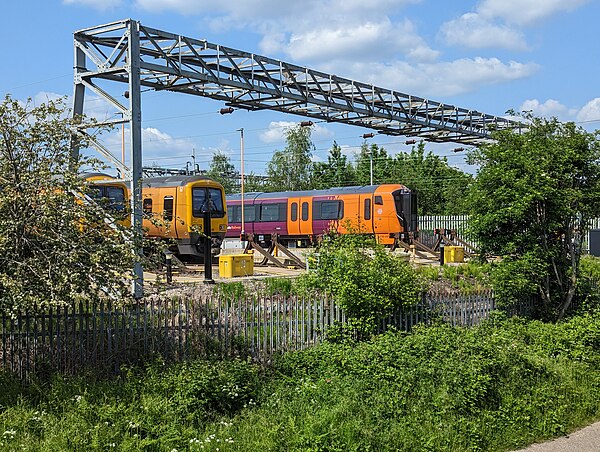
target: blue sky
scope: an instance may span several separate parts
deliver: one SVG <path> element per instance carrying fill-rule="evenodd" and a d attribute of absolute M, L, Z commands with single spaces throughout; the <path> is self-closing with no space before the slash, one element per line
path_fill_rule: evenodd
<path fill-rule="evenodd" d="M 493 0 L 444 2 L 429 0 L 311 0 L 300 1 L 262 0 L 22 0 L 3 4 L 0 92 L 22 100 L 31 97 L 36 103 L 53 97 L 72 94 L 73 31 L 126 18 L 140 20 L 144 25 L 276 58 L 399 91 L 496 115 L 504 115 L 507 110 L 532 110 L 537 115 L 575 121 L 589 130 L 600 128 L 600 95 L 598 88 L 600 49 L 595 38 L 600 10 L 599 0 Z M 195 149 L 197 163 L 206 170 L 212 154 L 218 150 L 230 155 L 232 162 L 239 167 L 239 128 L 245 128 L 246 169 L 262 175 L 274 151 L 284 147 L 283 132 L 286 126 L 304 119 L 275 112 L 244 112 L 223 116 L 217 113 L 223 104 L 207 99 L 176 94 L 147 92 L 142 95 L 143 152 L 144 164 L 183 168 Z M 314 160 L 325 160 L 334 139 L 350 157 L 357 151 L 367 130 L 356 127 L 318 123 L 313 128 Z M 451 152 L 454 145 L 427 144 L 427 149 L 448 157 L 450 165 L 465 169 L 464 155 Z M 410 150 L 402 138 L 379 135 L 369 141 L 383 146 L 391 153 Z M 117 130 L 103 137 L 104 144 L 117 156 L 121 151 L 121 133 Z M 91 95 L 87 106 L 89 113 L 101 117 L 109 110 Z"/>

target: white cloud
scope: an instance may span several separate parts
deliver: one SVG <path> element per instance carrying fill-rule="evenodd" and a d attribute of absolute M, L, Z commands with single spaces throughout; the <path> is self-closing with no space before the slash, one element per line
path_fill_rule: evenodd
<path fill-rule="evenodd" d="M 441 27 L 440 34 L 447 44 L 452 45 L 464 46 L 471 48 L 485 48 L 489 47 L 502 48 L 513 50 L 526 50 L 527 46 L 524 34 L 520 31 L 505 25 L 500 25 L 494 24 L 484 19 L 478 13 L 467 13 L 458 18 L 445 23 Z"/>
<path fill-rule="evenodd" d="M 295 122 L 283 121 L 275 121 L 270 123 L 268 129 L 260 133 L 259 137 L 262 142 L 269 143 L 276 143 L 285 141 L 285 131 L 295 125 Z"/>
<path fill-rule="evenodd" d="M 483 16 L 487 18 L 500 18 L 508 22 L 523 25 L 527 25 L 541 20 L 559 13 L 571 11 L 588 2 L 590 0 L 488 0 L 484 0 L 477 6 L 477 11 Z"/>
<path fill-rule="evenodd" d="M 525 112 L 532 112 L 534 116 L 547 117 L 556 117 L 560 119 L 566 119 L 574 113 L 569 108 L 558 101 L 553 99 L 549 99 L 542 103 L 536 99 L 530 99 L 525 101 L 524 101 L 520 107 L 520 111 Z"/>
<path fill-rule="evenodd" d="M 496 58 L 478 58 L 468 58 L 460 59 L 448 62 L 424 63 L 413 65 L 400 61 L 387 64 L 381 63 L 374 64 L 356 63 L 348 68 L 353 77 L 370 82 L 377 85 L 407 93 L 415 94 L 423 97 L 456 95 L 472 91 L 482 86 L 512 81 L 531 76 L 539 67 L 533 63 L 521 63 L 512 61 L 505 63 Z"/>
<path fill-rule="evenodd" d="M 260 46 L 261 52 L 271 55 L 281 51 L 296 60 L 309 61 L 320 61 L 333 57 L 346 59 L 383 57 L 394 56 L 399 52 L 412 59 L 429 61 L 437 57 L 439 53 L 430 48 L 418 34 L 414 25 L 407 20 L 393 21 L 389 19 L 409 3 L 417 3 L 421 0 L 372 0 L 367 2 L 355 0 L 306 0 L 302 2 L 281 2 L 277 0 L 237 0 L 225 2 L 213 0 L 136 0 L 136 6 L 153 12 L 174 11 L 187 15 L 203 14 L 212 30 L 224 31 L 229 29 L 252 30 L 262 35 Z"/>
<path fill-rule="evenodd" d="M 263 142 L 271 144 L 285 142 L 286 136 L 286 131 L 293 127 L 297 126 L 298 122 L 282 121 L 275 121 L 270 123 L 268 129 L 259 134 L 259 139 Z M 311 140 L 317 140 L 330 139 L 335 135 L 327 128 L 317 124 L 313 124 L 311 127 Z"/>
<path fill-rule="evenodd" d="M 144 157 L 148 158 L 150 154 L 164 157 L 175 154 L 188 153 L 191 159 L 192 152 L 194 147 L 194 143 L 187 139 L 173 137 L 167 133 L 155 128 L 150 127 L 142 129 L 142 137 Z"/>
<path fill-rule="evenodd" d="M 63 3 L 68 5 L 73 4 L 80 4 L 85 6 L 89 6 L 99 10 L 107 10 L 121 5 L 123 0 L 63 0 Z"/>
<path fill-rule="evenodd" d="M 576 120 L 579 122 L 590 121 L 596 121 L 600 120 L 600 98 L 594 98 L 579 110 L 576 116 Z"/>
<path fill-rule="evenodd" d="M 408 20 L 398 23 L 392 23 L 387 17 L 379 21 L 367 21 L 353 25 L 346 23 L 330 24 L 297 33 L 292 33 L 287 43 L 282 43 L 281 34 L 271 38 L 267 37 L 262 41 L 268 43 L 277 42 L 279 46 L 283 46 L 284 51 L 296 60 L 361 59 L 362 61 L 397 57 L 400 52 L 414 59 L 430 61 L 438 57 L 439 53 L 428 46 L 422 38 L 418 36 L 415 26 Z"/>

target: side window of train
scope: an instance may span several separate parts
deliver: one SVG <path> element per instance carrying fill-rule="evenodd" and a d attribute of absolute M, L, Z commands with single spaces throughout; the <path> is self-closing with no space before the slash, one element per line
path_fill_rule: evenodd
<path fill-rule="evenodd" d="M 298 217 L 298 204 L 295 202 L 294 201 L 291 205 L 291 221 L 297 221 Z"/>
<path fill-rule="evenodd" d="M 285 204 L 279 203 L 273 204 L 261 204 L 260 222 L 281 221 L 285 221 Z"/>
<path fill-rule="evenodd" d="M 144 198 L 143 201 L 143 213 L 149 215 L 152 213 L 152 199 L 150 198 Z"/>
<path fill-rule="evenodd" d="M 240 223 L 241 221 L 241 207 L 239 206 L 233 206 L 229 205 L 227 210 L 228 212 L 228 221 L 231 223 Z"/>
<path fill-rule="evenodd" d="M 382 196 L 378 195 L 374 197 L 376 198 L 375 199 L 374 203 L 377 205 L 383 205 L 383 203 Z"/>
<path fill-rule="evenodd" d="M 372 199 L 368 198 L 364 200 L 364 219 L 366 220 L 370 220 L 371 218 L 371 200 Z"/>
<path fill-rule="evenodd" d="M 301 213 L 301 217 L 302 221 L 307 221 L 309 217 L 309 207 L 308 202 L 303 202 L 302 205 Z"/>
<path fill-rule="evenodd" d="M 163 209 L 164 211 L 164 219 L 167 221 L 172 221 L 173 217 L 173 197 L 171 196 L 165 196 L 164 199 Z"/>
<path fill-rule="evenodd" d="M 244 204 L 244 221 L 247 222 L 255 222 L 256 220 L 256 216 L 257 208 L 258 206 L 248 204 Z M 240 213 L 240 220 L 241 218 L 241 211 Z"/>
<path fill-rule="evenodd" d="M 313 216 L 315 220 L 337 220 L 343 218 L 343 201 L 318 201 L 314 203 L 313 210 Z"/>

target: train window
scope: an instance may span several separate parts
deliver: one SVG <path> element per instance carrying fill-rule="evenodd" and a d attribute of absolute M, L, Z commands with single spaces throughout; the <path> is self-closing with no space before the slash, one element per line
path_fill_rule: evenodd
<path fill-rule="evenodd" d="M 302 221 L 307 221 L 309 217 L 309 207 L 308 202 L 303 202 L 302 205 L 301 213 L 301 217 Z"/>
<path fill-rule="evenodd" d="M 264 222 L 275 221 L 285 221 L 280 218 L 280 204 L 278 203 L 276 204 L 262 204 L 261 206 L 260 221 Z"/>
<path fill-rule="evenodd" d="M 313 214 L 315 220 L 335 220 L 343 218 L 343 201 L 321 201 L 314 203 Z"/>
<path fill-rule="evenodd" d="M 245 204 L 244 207 L 244 218 L 245 222 L 255 222 L 256 220 L 256 207 L 255 205 Z M 240 213 L 240 219 L 241 217 L 241 211 Z"/>
<path fill-rule="evenodd" d="M 377 205 L 383 205 L 383 203 L 382 196 L 378 195 L 375 197 L 374 203 Z"/>
<path fill-rule="evenodd" d="M 294 201 L 291 205 L 291 221 L 297 221 L 298 217 L 298 204 L 295 202 Z"/>
<path fill-rule="evenodd" d="M 364 219 L 366 220 L 370 220 L 371 218 L 371 199 L 368 198 L 364 200 Z"/>
<path fill-rule="evenodd" d="M 241 223 L 241 205 L 236 205 L 234 206 L 229 206 L 228 211 L 229 223 Z M 244 212 L 244 222 L 255 222 L 255 206 L 251 205 L 245 205 Z"/>
<path fill-rule="evenodd" d="M 144 198 L 143 201 L 143 212 L 146 214 L 151 214 L 152 212 L 152 199 L 150 198 Z"/>
<path fill-rule="evenodd" d="M 91 198 L 95 200 L 100 200 L 103 196 L 103 187 L 95 186 L 91 186 L 88 193 Z"/>
<path fill-rule="evenodd" d="M 225 213 L 223 206 L 223 202 L 222 191 L 217 188 L 208 188 L 194 187 L 192 190 L 192 215 L 195 217 L 202 217 L 209 209 L 212 217 L 224 217 Z"/>
<path fill-rule="evenodd" d="M 173 197 L 171 196 L 165 196 L 164 199 L 163 209 L 164 211 L 164 219 L 167 221 L 172 221 L 173 217 Z"/>
<path fill-rule="evenodd" d="M 109 205 L 112 210 L 119 211 L 123 211 L 125 208 L 125 199 L 124 190 L 122 187 L 118 187 L 106 186 L 106 196 L 109 200 Z"/>
<path fill-rule="evenodd" d="M 231 206 L 231 204 L 228 208 L 228 221 L 231 223 L 240 223 L 241 221 L 241 207 L 239 206 Z"/>

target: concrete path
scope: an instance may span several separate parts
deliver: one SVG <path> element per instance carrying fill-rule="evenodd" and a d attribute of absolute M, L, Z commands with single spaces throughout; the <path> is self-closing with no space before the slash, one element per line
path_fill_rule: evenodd
<path fill-rule="evenodd" d="M 600 452 L 600 421 L 580 430 L 574 432 L 566 436 L 542 443 L 538 443 L 516 452 Z"/>

